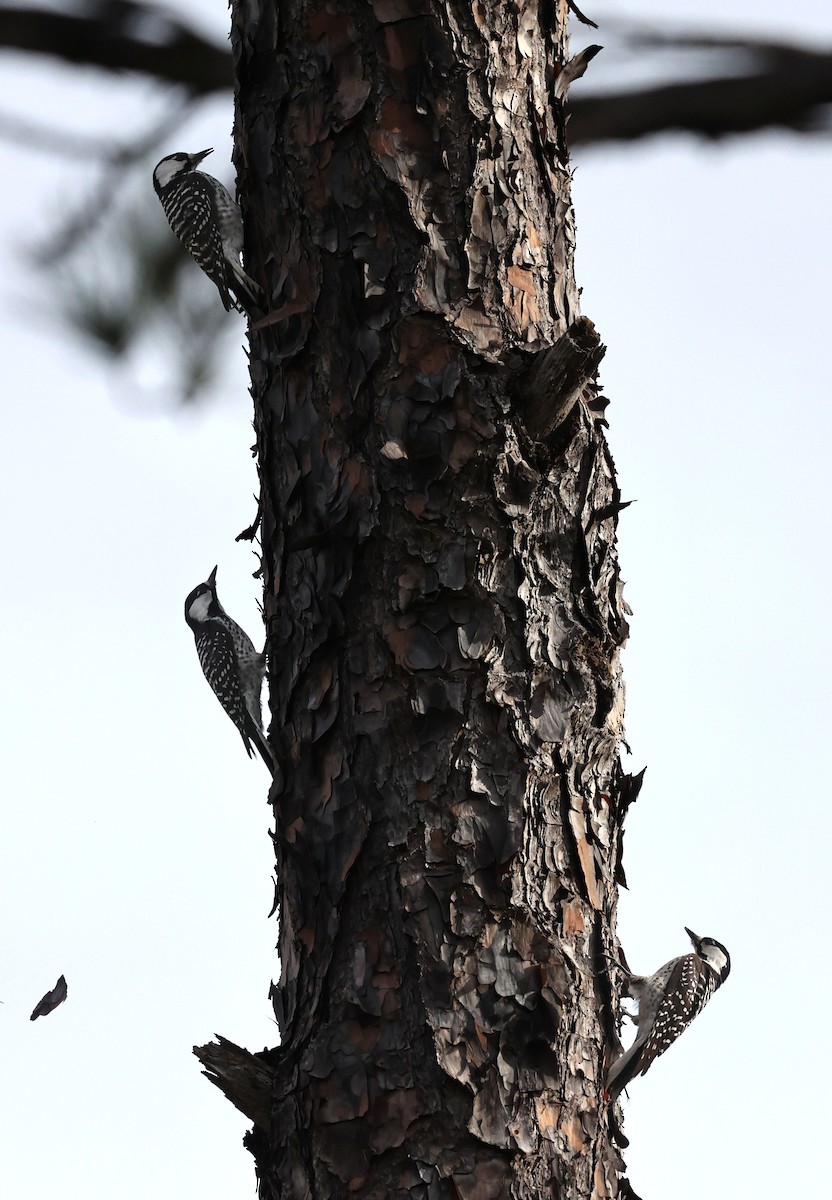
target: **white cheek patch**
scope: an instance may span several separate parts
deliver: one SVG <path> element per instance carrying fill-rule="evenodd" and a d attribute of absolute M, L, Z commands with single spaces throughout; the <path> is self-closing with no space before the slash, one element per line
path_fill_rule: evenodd
<path fill-rule="evenodd" d="M 164 188 L 177 174 L 181 172 L 186 165 L 184 162 L 175 160 L 166 160 L 159 164 L 154 172 L 154 176 L 160 188 Z"/>
<path fill-rule="evenodd" d="M 726 954 L 719 947 L 713 946 L 705 946 L 700 949 L 701 956 L 717 974 L 721 974 L 727 964 L 728 960 Z"/>
<path fill-rule="evenodd" d="M 198 622 L 203 620 L 207 617 L 211 602 L 211 594 L 207 592 L 201 594 L 194 599 L 189 608 L 189 616 L 193 619 Z"/>

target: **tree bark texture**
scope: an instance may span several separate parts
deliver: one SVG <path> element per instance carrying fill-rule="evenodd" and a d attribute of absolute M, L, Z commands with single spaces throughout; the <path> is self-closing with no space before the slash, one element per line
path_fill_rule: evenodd
<path fill-rule="evenodd" d="M 540 377 L 534 365 L 579 319 L 564 109 L 553 88 L 566 58 L 566 4 L 408 0 L 234 0 L 232 42 L 237 79 L 236 153 L 247 232 L 247 262 L 269 296 L 269 314 L 252 326 L 250 365 L 262 490 L 262 534 L 273 741 L 281 765 L 273 787 L 281 975 L 271 992 L 283 1044 L 259 1056 L 224 1058 L 223 1044 L 199 1052 L 214 1079 L 256 1123 L 250 1138 L 262 1197 L 610 1197 L 622 1194 L 621 1156 L 611 1142 L 603 1097 L 603 1066 L 616 1042 L 614 1001 L 601 952 L 612 953 L 623 812 L 637 790 L 620 766 L 623 702 L 619 655 L 627 631 L 614 543 L 619 494 L 602 427 L 603 403 L 591 378 L 560 423 L 536 441 L 525 422 L 524 381 Z M 262 1067 L 273 1077 L 269 1120 L 263 1121 Z"/>

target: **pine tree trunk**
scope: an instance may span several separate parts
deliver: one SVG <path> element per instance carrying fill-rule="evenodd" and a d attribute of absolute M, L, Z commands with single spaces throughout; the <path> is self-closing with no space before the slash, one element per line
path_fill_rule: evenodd
<path fill-rule="evenodd" d="M 271 994 L 283 1044 L 257 1057 L 224 1042 L 199 1051 L 217 1083 L 256 1122 L 250 1140 L 263 1197 L 609 1197 L 627 1193 L 603 1101 L 603 1067 L 615 1043 L 615 1010 L 603 953 L 612 953 L 623 817 L 638 787 L 620 767 L 623 697 L 619 653 L 627 631 L 614 545 L 619 498 L 593 374 L 604 348 L 578 308 L 564 108 L 554 86 L 566 55 L 566 5 L 385 0 L 314 3 L 235 0 L 232 37 L 238 81 L 236 143 L 250 270 L 266 288 L 271 314 L 251 331 L 251 376 L 262 490 L 262 534 L 273 740 L 281 766 L 273 790 L 281 975 Z"/>

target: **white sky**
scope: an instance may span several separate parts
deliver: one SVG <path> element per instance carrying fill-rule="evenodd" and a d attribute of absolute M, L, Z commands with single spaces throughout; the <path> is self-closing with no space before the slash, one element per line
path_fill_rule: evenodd
<path fill-rule="evenodd" d="M 724 941 L 732 953 L 733 975 L 700 1020 L 631 1092 L 627 1121 L 629 1178 L 645 1200 L 819 1195 L 824 1170 L 784 1129 L 780 1098 L 799 1099 L 799 1128 L 828 1124 L 828 842 L 832 833 L 824 765 L 828 753 L 830 388 L 827 357 L 830 157 L 829 141 L 768 134 L 708 147 L 686 137 L 582 153 L 574 187 L 583 306 L 609 348 L 602 370 L 623 498 L 638 500 L 620 519 L 620 552 L 633 619 L 626 664 L 632 770 L 648 767 L 644 791 L 628 818 L 621 934 L 632 967 L 648 971 L 687 949 L 683 924 Z M 74 165 L 0 141 L 4 193 L 0 340 L 5 384 L 0 500 L 6 579 L 2 592 L 4 836 L 0 844 L 0 1128 L 0 1195 L 133 1200 L 253 1196 L 253 1163 L 239 1142 L 248 1125 L 201 1075 L 190 1048 L 220 1032 L 253 1050 L 277 1040 L 266 993 L 276 966 L 265 768 L 250 762 L 202 678 L 181 609 L 186 594 L 218 562 L 222 601 L 258 641 L 260 633 L 254 558 L 233 536 L 253 519 L 255 486 L 245 356 L 230 346 L 225 395 L 195 412 L 150 405 L 59 331 L 20 251 L 57 211 L 84 195 L 91 176 Z M 6 110 L 88 131 L 137 128 L 164 104 L 146 85 L 2 56 Z M 787 25 L 781 3 L 587 3 L 586 11 L 688 16 L 699 25 L 832 39 L 832 9 L 820 0 L 791 7 Z M 218 172 L 230 154 L 230 105 L 208 104 L 171 148 L 215 145 Z M 70 999 L 52 1015 L 30 1025 L 28 1012 L 63 971 Z M 199 6 L 211 28 L 223 29 L 227 12 L 221 3 Z M 782 982 L 798 1035 L 783 1036 Z M 590 66 L 600 83 L 603 55 Z"/>

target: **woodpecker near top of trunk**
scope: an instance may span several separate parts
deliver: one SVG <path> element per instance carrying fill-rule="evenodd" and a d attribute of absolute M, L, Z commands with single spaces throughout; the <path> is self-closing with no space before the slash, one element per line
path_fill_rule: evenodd
<path fill-rule="evenodd" d="M 226 311 L 236 306 L 251 315 L 259 309 L 262 293 L 257 283 L 246 274 L 240 260 L 243 247 L 243 224 L 239 207 L 221 181 L 195 168 L 213 150 L 209 149 L 192 154 L 179 152 L 164 157 L 153 170 L 153 184 L 171 228 L 204 272 L 217 287 Z"/>

